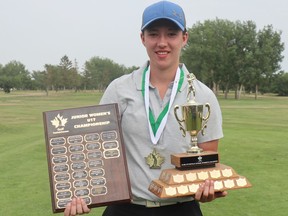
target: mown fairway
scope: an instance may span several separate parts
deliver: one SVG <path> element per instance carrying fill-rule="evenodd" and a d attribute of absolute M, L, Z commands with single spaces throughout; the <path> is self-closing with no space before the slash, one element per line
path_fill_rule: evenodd
<path fill-rule="evenodd" d="M 224 137 L 221 141 L 220 148 L 221 162 L 232 167 L 240 174 L 246 176 L 253 185 L 253 188 L 230 191 L 228 197 L 201 205 L 205 216 L 218 216 L 223 215 L 244 216 L 286 215 L 288 210 L 287 203 L 288 199 L 287 192 L 288 188 L 287 184 L 288 174 L 287 170 L 288 160 L 288 98 L 272 97 L 260 97 L 256 102 L 253 98 L 245 97 L 238 101 L 231 99 L 225 100 L 221 98 L 219 100 L 222 108 L 223 116 Z M 44 216 L 53 215 L 51 210 L 49 185 L 42 118 L 43 111 L 92 105 L 98 104 L 101 93 L 95 92 L 65 92 L 51 93 L 48 97 L 42 92 L 14 92 L 8 94 L 0 93 L 0 216 Z M 92 209 L 94 215 L 101 215 L 103 208 Z"/>

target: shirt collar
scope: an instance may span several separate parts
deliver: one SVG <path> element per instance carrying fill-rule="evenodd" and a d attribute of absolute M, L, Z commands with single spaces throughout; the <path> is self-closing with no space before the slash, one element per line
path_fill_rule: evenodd
<path fill-rule="evenodd" d="M 137 70 L 133 72 L 134 74 L 134 81 L 136 85 L 136 89 L 139 91 L 143 90 L 142 89 L 142 78 L 144 70 L 149 66 L 149 61 L 148 61 Z M 185 89 L 188 84 L 187 80 L 187 76 L 189 73 L 189 72 L 186 67 L 183 63 L 180 63 L 179 66 L 183 70 L 185 75 L 183 84 L 180 90 L 180 92 L 182 92 L 184 88 Z"/>

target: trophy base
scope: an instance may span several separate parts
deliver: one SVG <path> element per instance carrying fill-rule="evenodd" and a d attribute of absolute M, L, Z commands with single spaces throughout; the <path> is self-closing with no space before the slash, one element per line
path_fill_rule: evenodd
<path fill-rule="evenodd" d="M 204 151 L 206 152 L 196 153 L 184 153 L 172 154 L 171 157 L 171 164 L 175 165 L 175 168 L 180 170 L 195 169 L 201 168 L 214 167 L 216 163 L 220 162 L 219 161 L 219 157 L 217 152 L 209 151 Z"/>
<path fill-rule="evenodd" d="M 248 188 L 252 186 L 251 185 L 246 178 L 237 174 L 231 167 L 222 164 L 216 163 L 214 168 L 209 168 L 189 170 L 183 170 L 171 169 L 163 170 L 158 180 L 153 180 L 148 188 L 152 193 L 161 198 L 169 198 L 187 196 L 195 194 L 202 183 L 207 179 L 214 180 L 214 188 L 215 192 L 222 191 L 244 188 Z"/>

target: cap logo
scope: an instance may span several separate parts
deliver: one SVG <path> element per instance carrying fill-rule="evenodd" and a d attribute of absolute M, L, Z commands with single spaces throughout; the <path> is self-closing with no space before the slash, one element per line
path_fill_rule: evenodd
<path fill-rule="evenodd" d="M 184 20 L 183 16 L 182 15 L 182 14 L 177 13 L 174 9 L 172 14 L 176 17 L 182 20 Z"/>

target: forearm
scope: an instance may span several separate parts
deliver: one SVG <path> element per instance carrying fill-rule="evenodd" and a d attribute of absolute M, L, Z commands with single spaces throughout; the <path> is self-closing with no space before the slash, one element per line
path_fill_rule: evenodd
<path fill-rule="evenodd" d="M 198 146 L 204 150 L 202 151 L 216 151 L 217 153 L 218 149 L 218 145 L 219 141 L 218 139 L 216 140 L 214 140 L 198 144 L 200 145 Z"/>

